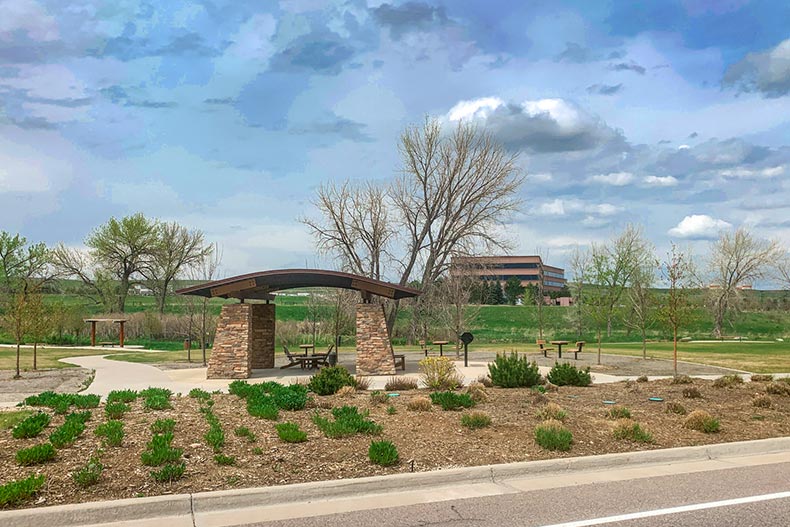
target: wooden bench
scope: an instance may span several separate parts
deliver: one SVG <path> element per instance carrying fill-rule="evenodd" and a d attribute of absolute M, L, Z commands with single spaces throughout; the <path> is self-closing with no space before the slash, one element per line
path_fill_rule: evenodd
<path fill-rule="evenodd" d="M 405 371 L 406 368 L 405 363 L 405 355 L 403 354 L 393 354 L 393 356 L 395 364 L 395 368 L 398 369 L 398 368 Z"/>
<path fill-rule="evenodd" d="M 585 341 L 577 341 L 576 344 L 576 348 L 572 350 L 567 350 L 569 351 L 573 351 L 574 353 L 574 359 L 578 361 L 578 353 L 582 352 L 583 350 L 584 345 L 586 344 Z"/>
<path fill-rule="evenodd" d="M 103 347 L 113 347 L 117 344 L 114 342 L 106 341 L 104 342 L 100 342 L 100 346 Z"/>
<path fill-rule="evenodd" d="M 422 352 L 424 352 L 425 357 L 427 357 L 429 352 L 430 350 L 431 352 L 432 348 L 428 347 L 425 340 L 419 340 L 419 344 Z"/>
<path fill-rule="evenodd" d="M 550 351 L 554 351 L 554 348 L 548 347 L 546 347 L 546 343 L 545 340 L 537 340 L 536 342 L 539 348 L 539 352 L 540 350 L 545 358 L 549 355 L 546 354 Z"/>

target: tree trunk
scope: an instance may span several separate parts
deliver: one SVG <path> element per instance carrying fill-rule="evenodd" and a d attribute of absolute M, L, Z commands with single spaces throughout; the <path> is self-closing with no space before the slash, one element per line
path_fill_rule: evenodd
<path fill-rule="evenodd" d="M 673 363 L 674 375 L 676 376 L 678 375 L 677 364 L 677 326 L 673 326 Z"/>
<path fill-rule="evenodd" d="M 642 332 L 642 343 L 643 359 L 646 359 L 646 333 L 643 327 Z"/>
<path fill-rule="evenodd" d="M 17 379 L 21 378 L 20 371 L 20 347 L 21 347 L 19 342 L 17 342 L 16 349 L 16 367 L 15 374 L 14 378 Z"/>
<path fill-rule="evenodd" d="M 201 335 L 200 337 L 202 354 L 203 366 L 207 366 L 206 337 L 206 320 L 207 300 L 203 300 L 203 308 L 201 314 Z"/>
<path fill-rule="evenodd" d="M 33 355 L 33 370 L 37 370 L 37 342 L 34 342 Z"/>
<path fill-rule="evenodd" d="M 600 365 L 602 364 L 601 359 L 601 353 L 602 355 L 601 347 L 602 333 L 599 325 L 599 327 L 597 331 L 597 341 L 598 345 L 597 356 L 597 364 Z"/>

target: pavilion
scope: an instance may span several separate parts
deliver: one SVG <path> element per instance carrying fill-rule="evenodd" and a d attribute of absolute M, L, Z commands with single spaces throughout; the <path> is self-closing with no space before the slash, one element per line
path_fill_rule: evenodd
<path fill-rule="evenodd" d="M 356 308 L 356 374 L 361 375 L 395 375 L 395 362 L 383 305 L 371 302 L 374 295 L 395 300 L 421 295 L 419 290 L 348 273 L 326 270 L 286 269 L 252 273 L 210 282 L 178 290 L 176 294 L 239 299 L 239 303 L 222 305 L 211 357 L 208 365 L 207 378 L 234 379 L 249 378 L 253 369 L 274 368 L 275 356 L 275 292 L 289 289 L 311 287 L 330 287 L 360 291 L 361 299 Z M 249 303 L 245 300 L 258 300 L 266 303 Z"/>

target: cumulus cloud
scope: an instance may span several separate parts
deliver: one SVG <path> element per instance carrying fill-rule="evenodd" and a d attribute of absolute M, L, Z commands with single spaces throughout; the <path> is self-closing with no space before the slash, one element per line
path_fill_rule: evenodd
<path fill-rule="evenodd" d="M 780 43 L 774 48 L 761 52 L 749 53 L 741 60 L 733 64 L 726 70 L 722 82 L 723 86 L 730 86 L 744 92 L 758 92 L 766 97 L 775 98 L 790 94 L 790 38 Z"/>
<path fill-rule="evenodd" d="M 54 41 L 59 37 L 59 33 L 56 21 L 42 6 L 33 0 L 17 0 L 15 1 L 0 2 L 0 40 L 8 41 L 13 40 L 16 33 L 22 33 L 32 40 L 42 42 Z"/>
<path fill-rule="evenodd" d="M 635 178 L 631 172 L 614 172 L 607 174 L 602 174 L 591 176 L 588 180 L 595 183 L 614 186 L 624 186 L 633 182 Z"/>
<path fill-rule="evenodd" d="M 773 166 L 775 167 L 757 168 L 749 168 L 741 167 L 730 169 L 721 170 L 717 173 L 722 177 L 728 178 L 749 179 L 768 179 L 778 177 L 784 175 L 785 171 L 785 166 Z"/>
<path fill-rule="evenodd" d="M 686 239 L 716 239 L 721 231 L 731 228 L 732 224 L 720 219 L 717 219 L 704 214 L 702 215 L 692 215 L 684 217 L 676 227 L 669 229 L 668 235 Z"/>
<path fill-rule="evenodd" d="M 643 181 L 645 186 L 654 187 L 667 187 L 676 186 L 678 183 L 678 179 L 672 176 L 646 176 Z"/>
<path fill-rule="evenodd" d="M 608 217 L 616 214 L 622 211 L 622 207 L 607 203 L 590 203 L 582 200 L 574 199 L 559 199 L 559 198 L 541 204 L 535 210 L 535 215 L 546 216 L 563 216 L 573 214 L 583 214 Z"/>
<path fill-rule="evenodd" d="M 507 147 L 514 150 L 523 149 L 538 153 L 576 151 L 593 149 L 617 137 L 618 133 L 596 117 L 590 114 L 572 102 L 562 99 L 549 99 L 529 100 L 518 103 L 504 101 L 496 97 L 486 97 L 457 103 L 447 114 L 450 121 L 467 120 L 480 121 L 493 135 Z"/>

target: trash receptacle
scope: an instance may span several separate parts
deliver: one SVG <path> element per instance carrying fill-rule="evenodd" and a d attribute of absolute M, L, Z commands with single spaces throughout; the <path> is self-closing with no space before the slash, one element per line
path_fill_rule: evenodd
<path fill-rule="evenodd" d="M 184 342 L 184 349 L 187 350 L 191 349 L 191 339 L 185 339 Z"/>

